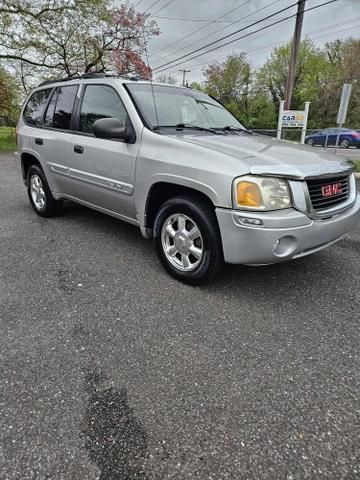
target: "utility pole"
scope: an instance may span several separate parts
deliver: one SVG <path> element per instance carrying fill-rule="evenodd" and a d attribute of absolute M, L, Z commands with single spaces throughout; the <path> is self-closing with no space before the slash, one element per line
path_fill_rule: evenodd
<path fill-rule="evenodd" d="M 291 102 L 294 85 L 295 78 L 298 53 L 300 45 L 303 20 L 305 5 L 306 0 L 298 0 L 298 7 L 294 35 L 292 45 L 291 53 L 291 57 L 285 92 L 285 103 L 284 107 L 286 111 L 291 108 Z"/>
<path fill-rule="evenodd" d="M 190 73 L 192 71 L 190 70 L 182 69 L 178 70 L 183 73 L 183 77 L 182 84 L 184 87 L 186 84 L 185 79 L 186 73 Z"/>

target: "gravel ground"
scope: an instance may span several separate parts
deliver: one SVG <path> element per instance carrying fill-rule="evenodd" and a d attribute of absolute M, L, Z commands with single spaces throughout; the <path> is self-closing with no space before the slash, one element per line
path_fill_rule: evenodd
<path fill-rule="evenodd" d="M 0 479 L 118 479 L 122 480 L 191 479 L 282 479 L 287 480 L 360 478 L 359 324 L 360 290 L 360 228 L 348 235 L 336 245 L 316 255 L 285 264 L 259 268 L 227 266 L 219 280 L 205 287 L 187 287 L 168 277 L 159 264 L 151 244 L 143 239 L 137 228 L 76 205 L 68 204 L 62 217 L 44 220 L 34 214 L 10 155 L 0 155 Z"/>

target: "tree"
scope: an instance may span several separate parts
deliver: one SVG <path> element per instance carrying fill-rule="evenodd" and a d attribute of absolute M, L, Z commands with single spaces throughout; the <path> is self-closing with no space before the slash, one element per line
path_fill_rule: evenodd
<path fill-rule="evenodd" d="M 325 53 L 310 40 L 306 39 L 300 45 L 298 61 L 295 78 L 294 90 L 293 95 L 292 108 L 302 108 L 305 101 L 312 101 L 317 95 L 320 83 L 327 77 L 328 71 L 328 64 Z M 287 43 L 274 49 L 266 63 L 259 69 L 256 75 L 255 88 L 262 93 L 270 96 L 271 100 L 277 105 L 284 97 L 291 48 L 291 44 Z"/>
<path fill-rule="evenodd" d="M 192 89 L 200 91 L 203 91 L 203 88 L 200 82 L 193 81 L 190 86 L 191 86 Z"/>
<path fill-rule="evenodd" d="M 245 53 L 242 52 L 237 54 L 233 54 L 229 56 L 222 62 L 216 62 L 208 66 L 204 69 L 205 83 L 205 89 L 207 93 L 213 96 L 230 109 L 234 115 L 246 122 L 249 115 L 249 110 L 248 100 L 251 77 L 251 68 Z"/>
<path fill-rule="evenodd" d="M 0 68 L 0 123 L 12 124 L 15 123 L 18 115 L 19 108 L 18 87 L 14 78 L 10 75 L 4 70 Z"/>
<path fill-rule="evenodd" d="M 176 78 L 169 74 L 169 75 L 164 74 L 160 74 L 157 78 L 156 80 L 161 83 L 166 83 L 172 85 L 176 85 L 177 83 L 177 82 Z"/>
<path fill-rule="evenodd" d="M 329 60 L 331 72 L 327 81 L 322 85 L 321 94 L 316 105 L 320 115 L 326 115 L 330 120 L 332 126 L 335 123 L 339 106 L 343 84 L 348 83 L 352 83 L 352 89 L 346 122 L 346 125 L 352 128 L 360 128 L 360 60 L 359 55 L 360 41 L 356 39 L 350 38 L 345 40 L 336 40 L 325 45 L 325 51 Z"/>
<path fill-rule="evenodd" d="M 25 87 L 30 68 L 34 76 L 46 76 L 52 78 L 62 74 L 69 76 L 96 71 L 116 71 L 121 74 L 130 72 L 135 73 L 144 78 L 148 78 L 152 74 L 142 58 L 147 40 L 153 36 L 159 34 L 158 26 L 154 20 L 149 19 L 149 14 L 140 13 L 128 4 L 123 4 L 118 8 L 114 8 L 109 0 L 2 0 L 0 11 L 0 58 L 22 75 L 22 82 Z"/>

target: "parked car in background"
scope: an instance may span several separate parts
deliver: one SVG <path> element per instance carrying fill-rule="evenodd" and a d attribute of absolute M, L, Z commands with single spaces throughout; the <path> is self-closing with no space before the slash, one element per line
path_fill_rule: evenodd
<path fill-rule="evenodd" d="M 312 134 L 305 137 L 305 143 L 311 146 L 317 146 L 315 145 L 326 146 L 335 146 L 337 137 L 339 133 L 339 128 L 329 128 Z M 352 130 L 353 129 L 341 128 L 340 131 L 338 146 L 342 148 L 346 148 L 353 147 L 360 148 L 360 131 Z"/>

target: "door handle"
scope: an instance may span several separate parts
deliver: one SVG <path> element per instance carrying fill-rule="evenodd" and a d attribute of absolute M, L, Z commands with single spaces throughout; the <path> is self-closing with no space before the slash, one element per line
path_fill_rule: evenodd
<path fill-rule="evenodd" d="M 41 138 L 35 138 L 35 144 L 39 145 L 43 145 L 43 139 Z"/>
<path fill-rule="evenodd" d="M 79 145 L 75 145 L 74 148 L 74 152 L 80 154 L 82 154 L 84 152 L 84 148 L 83 147 Z"/>

